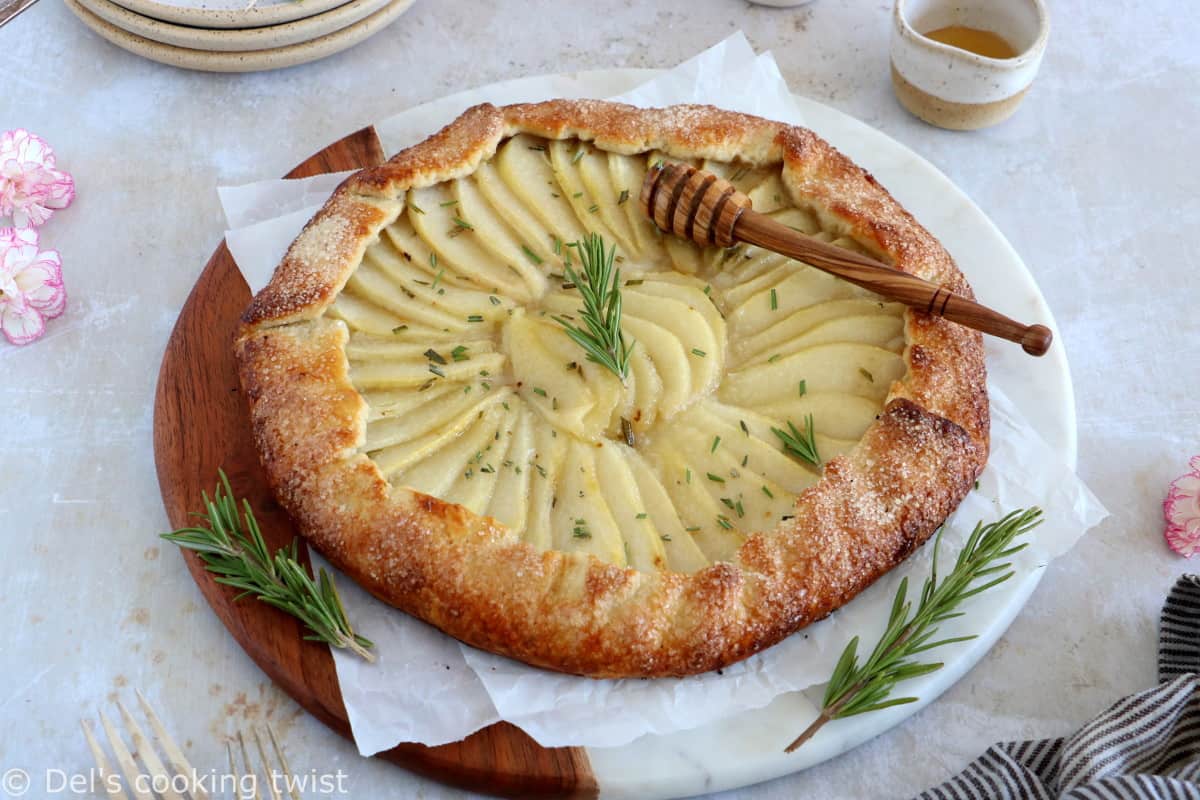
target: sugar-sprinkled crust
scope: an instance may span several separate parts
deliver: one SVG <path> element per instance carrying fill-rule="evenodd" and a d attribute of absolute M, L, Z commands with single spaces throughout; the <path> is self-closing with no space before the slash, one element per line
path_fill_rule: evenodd
<path fill-rule="evenodd" d="M 901 269 L 971 295 L 970 288 L 945 249 L 867 173 L 811 131 L 701 105 L 646 110 L 600 101 L 550 101 L 504 107 L 476 106 L 428 140 L 346 180 L 293 244 L 271 281 L 246 310 L 236 349 L 257 447 L 275 493 L 315 548 L 375 595 L 469 644 L 547 668 L 597 677 L 686 675 L 718 668 L 753 654 L 840 607 L 897 564 L 930 536 L 969 490 L 987 459 L 989 421 L 981 334 L 918 312 L 906 312 L 905 378 L 892 384 L 883 412 L 852 451 L 829 461 L 819 482 L 799 495 L 794 516 L 772 532 L 751 534 L 732 561 L 713 564 L 693 574 L 642 572 L 605 563 L 593 556 L 536 549 L 493 520 L 430 496 L 391 487 L 361 449 L 367 406 L 348 378 L 346 325 L 323 315 L 380 231 L 402 211 L 404 191 L 469 174 L 508 137 L 523 132 L 553 139 L 577 137 L 621 154 L 660 150 L 673 157 L 739 160 L 756 165 L 783 164 L 783 182 L 794 200 Z"/>

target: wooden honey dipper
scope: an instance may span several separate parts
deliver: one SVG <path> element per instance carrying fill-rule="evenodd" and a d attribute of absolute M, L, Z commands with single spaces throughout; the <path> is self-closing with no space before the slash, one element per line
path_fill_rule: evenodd
<path fill-rule="evenodd" d="M 752 210 L 752 200 L 726 180 L 686 164 L 658 164 L 649 170 L 640 191 L 640 207 L 660 229 L 707 246 L 730 247 L 738 240 L 793 258 L 887 298 L 965 326 L 1021 344 L 1025 352 L 1038 357 L 1046 353 L 1053 339 L 1052 331 L 1040 324 L 1027 326 L 937 284 L 900 271 L 868 257 L 797 232 L 766 215 Z"/>

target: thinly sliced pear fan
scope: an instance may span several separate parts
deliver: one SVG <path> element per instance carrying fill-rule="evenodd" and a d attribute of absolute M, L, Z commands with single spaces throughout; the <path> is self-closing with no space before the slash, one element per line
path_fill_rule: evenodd
<path fill-rule="evenodd" d="M 729 510 L 715 500 L 699 482 L 707 480 L 705 472 L 695 470 L 670 447 L 661 447 L 656 444 L 647 452 L 650 459 L 657 466 L 659 473 L 687 534 L 709 561 L 732 561 L 744 538 L 725 513 Z M 731 527 L 726 528 L 721 520 Z"/>
<path fill-rule="evenodd" d="M 465 418 L 469 424 L 458 436 L 451 439 L 442 446 L 413 465 L 391 482 L 396 485 L 405 486 L 435 496 L 453 501 L 448 495 L 451 486 L 461 477 L 469 473 L 473 475 L 478 472 L 488 448 L 494 444 L 496 431 L 508 413 L 499 403 L 494 403 L 481 415 L 469 415 Z"/>
<path fill-rule="evenodd" d="M 673 501 L 656 474 L 639 452 L 633 451 L 628 455 L 627 464 L 636 483 L 643 505 L 638 512 L 647 514 L 663 544 L 670 570 L 683 572 L 694 572 L 708 565 L 709 561 L 695 541 L 676 511 Z"/>
<path fill-rule="evenodd" d="M 496 490 L 513 438 L 513 427 L 518 417 L 517 411 L 507 411 L 498 419 L 489 441 L 468 460 L 468 467 L 460 473 L 443 498 L 459 504 L 476 514 L 484 514 Z"/>
<path fill-rule="evenodd" d="M 375 360 L 351 363 L 350 376 L 354 386 L 362 388 L 382 388 L 419 387 L 432 381 L 445 380 L 453 382 L 475 381 L 482 369 L 494 374 L 502 368 L 507 359 L 502 353 L 485 353 L 466 361 L 455 362 L 439 365 L 424 359 L 405 361 L 390 360 L 384 361 Z M 443 374 L 438 375 L 435 369 Z"/>
<path fill-rule="evenodd" d="M 808 415 L 812 414 L 815 421 L 815 428 L 824 435 L 840 440 L 858 441 L 881 411 L 880 401 L 873 399 L 837 392 L 820 392 L 808 391 L 802 396 L 792 394 L 755 408 L 762 416 L 776 421 L 774 426 L 786 429 L 786 422 L 790 420 L 800 428 Z"/>
<path fill-rule="evenodd" d="M 728 373 L 717 394 L 724 403 L 755 408 L 800 394 L 799 381 L 805 381 L 805 392 L 835 392 L 869 398 L 881 403 L 886 396 L 892 382 L 904 374 L 904 363 L 894 352 L 867 345 L 838 343 L 817 346 L 785 357 L 774 363 L 765 362 Z"/>
<path fill-rule="evenodd" d="M 854 298 L 830 301 L 809 306 L 786 316 L 755 335 L 734 342 L 731 348 L 731 363 L 737 365 L 769 359 L 793 349 L 792 343 L 825 323 L 834 322 L 847 318 L 867 322 L 866 318 L 875 317 L 881 322 L 869 321 L 868 327 L 883 325 L 886 329 L 877 340 L 866 342 L 894 350 L 894 336 L 903 336 L 903 305 L 865 298 Z M 899 333 L 888 336 L 898 326 Z M 863 341 L 848 336 L 848 340 Z"/>
<path fill-rule="evenodd" d="M 617 528 L 624 540 L 628 565 L 642 571 L 653 572 L 667 568 L 665 544 L 653 520 L 645 510 L 646 506 L 629 465 L 630 459 L 636 456 L 636 451 L 622 444 L 609 443 L 595 449 L 594 457 L 601 492 Z"/>
<path fill-rule="evenodd" d="M 396 483 L 400 472 L 414 465 L 423 464 L 429 457 L 457 439 L 464 430 L 479 420 L 478 413 L 471 415 L 460 415 L 441 428 L 405 442 L 376 451 L 368 451 L 369 455 L 386 478 Z M 489 410 L 502 404 L 506 392 L 496 392 L 485 399 L 480 410 Z M 453 480 L 455 474 L 449 474 L 447 480 Z"/>
<path fill-rule="evenodd" d="M 869 296 L 873 295 L 846 282 L 802 264 L 791 262 L 785 268 L 791 267 L 789 274 L 773 286 L 763 288 L 740 304 L 729 313 L 728 320 L 732 337 L 747 337 L 764 329 L 778 320 L 800 309 L 829 300 Z"/>
<path fill-rule="evenodd" d="M 585 231 L 558 182 L 547 152 L 548 142 L 524 134 L 513 138 L 500 148 L 495 159 L 497 171 L 510 190 L 541 222 L 543 229 L 556 236 L 564 243 L 580 240 L 585 236 Z"/>
<path fill-rule="evenodd" d="M 744 460 L 748 469 L 767 478 L 774 485 L 767 487 L 773 490 L 776 484 L 786 492 L 796 495 L 815 482 L 819 472 L 812 466 L 795 460 L 781 451 L 778 438 L 771 431 L 772 427 L 786 428 L 786 421 L 773 419 L 746 409 L 727 406 L 711 399 L 694 406 L 680 421 L 682 425 L 688 425 L 699 434 L 699 443 L 709 448 L 710 456 L 720 453 L 735 462 L 735 468 L 739 470 Z M 715 436 L 721 436 L 721 441 L 713 452 L 712 443 Z"/>
<path fill-rule="evenodd" d="M 493 163 L 485 162 L 480 164 L 476 172 L 471 178 L 479 192 L 506 223 L 523 245 L 527 246 L 543 259 L 546 265 L 558 265 L 561 261 L 561 245 L 555 245 L 556 238 L 504 181 Z"/>
<path fill-rule="evenodd" d="M 495 156 L 466 177 L 407 192 L 407 208 L 374 242 L 327 312 L 351 328 L 345 351 L 351 380 L 368 405 L 362 448 L 392 485 L 434 495 L 496 520 L 536 548 L 580 552 L 642 571 L 694 572 L 713 562 L 733 559 L 748 533 L 773 530 L 822 471 L 788 454 L 771 430 L 813 417 L 816 445 L 824 461 L 850 450 L 877 417 L 893 381 L 903 375 L 904 309 L 793 260 L 742 242 L 728 249 L 704 248 L 658 231 L 636 202 L 648 166 L 665 157 L 660 153 L 621 155 L 578 140 L 552 141 L 521 134 L 502 143 Z M 563 266 L 580 259 L 570 244 L 595 231 L 620 257 L 623 334 L 634 349 L 624 380 L 593 361 L 553 317 L 562 316 L 586 329 L 579 287 L 564 287 Z M 807 234 L 863 252 L 862 246 L 810 208 L 794 208 L 778 168 L 705 161 L 700 166 L 734 182 L 762 213 Z"/>
<path fill-rule="evenodd" d="M 623 566 L 627 561 L 622 537 L 610 509 L 601 492 L 593 452 L 598 449 L 591 444 L 571 441 L 567 447 L 557 487 L 557 500 L 550 512 L 552 547 L 559 550 L 591 553 L 607 562 Z"/>
<path fill-rule="evenodd" d="M 534 456 L 532 466 L 534 473 L 529 479 L 529 513 L 524 539 L 534 546 L 543 550 L 552 548 L 554 539 L 551 515 L 557 503 L 558 489 L 569 439 L 567 435 L 539 420 L 533 426 Z"/>
<path fill-rule="evenodd" d="M 496 486 L 486 513 L 511 529 L 520 537 L 525 533 L 531 501 L 530 480 L 546 481 L 534 467 L 534 429 L 539 424 L 534 413 L 517 398 L 509 400 L 510 406 L 519 413 L 515 424 L 511 429 L 511 442 L 504 458 L 495 464 L 497 475 Z"/>
<path fill-rule="evenodd" d="M 418 307 L 427 306 L 442 310 L 451 318 L 460 321 L 470 314 L 479 314 L 490 320 L 496 320 L 505 315 L 515 304 L 512 300 L 472 288 L 463 288 L 447 280 L 447 272 L 439 267 L 433 276 L 404 259 L 395 248 L 377 245 L 366 253 L 363 266 L 370 265 L 379 269 L 399 285 L 404 296 Z"/>
<path fill-rule="evenodd" d="M 501 263 L 508 265 L 524 280 L 532 297 L 538 298 L 546 291 L 546 280 L 540 265 L 545 261 L 529 245 L 517 239 L 492 204 L 488 202 L 472 181 L 464 179 L 452 182 L 452 195 L 458 201 L 456 208 L 461 218 L 469 221 L 474 229 L 475 239 Z"/>
<path fill-rule="evenodd" d="M 496 400 L 487 393 L 475 392 L 465 393 L 460 389 L 446 393 L 439 393 L 427 402 L 398 417 L 391 417 L 368 423 L 363 448 L 369 451 L 375 451 L 455 427 L 460 418 L 468 418 L 493 404 Z M 509 389 L 496 389 L 495 393 L 509 393 Z M 413 393 L 422 398 L 432 392 Z"/>
<path fill-rule="evenodd" d="M 482 291 L 495 294 L 505 294 L 523 303 L 531 301 L 534 294 L 522 275 L 513 264 L 496 261 L 479 241 L 477 232 L 470 221 L 464 218 L 454 198 L 443 184 L 423 189 L 414 189 L 409 192 L 425 213 L 410 215 L 409 219 L 417 233 L 431 250 L 437 253 L 439 265 L 475 280 Z"/>
<path fill-rule="evenodd" d="M 665 266 L 662 262 L 666 259 L 661 233 L 648 217 L 641 211 L 638 200 L 646 171 L 646 163 L 641 159 L 610 152 L 607 157 L 611 183 L 617 191 L 619 200 L 622 192 L 629 191 L 628 200 L 617 203 L 625 214 L 636 244 L 636 251 L 630 255 L 636 258 L 642 269 Z"/>

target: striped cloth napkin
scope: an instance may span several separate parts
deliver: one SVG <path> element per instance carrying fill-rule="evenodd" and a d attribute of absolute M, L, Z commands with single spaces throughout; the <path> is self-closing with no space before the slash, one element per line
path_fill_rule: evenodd
<path fill-rule="evenodd" d="M 1159 686 L 1122 699 L 1070 737 L 995 744 L 956 777 L 917 796 L 919 800 L 1200 800 L 1200 576 L 1182 575 L 1168 596 L 1161 615 L 1159 654 Z"/>

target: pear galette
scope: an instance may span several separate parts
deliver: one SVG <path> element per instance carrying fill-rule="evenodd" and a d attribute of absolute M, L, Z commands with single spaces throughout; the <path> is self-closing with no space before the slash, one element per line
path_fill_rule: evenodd
<path fill-rule="evenodd" d="M 749 246 L 705 249 L 657 231 L 636 203 L 646 169 L 659 160 L 689 161 L 729 179 L 762 211 L 793 227 L 970 295 L 970 288 L 943 247 L 868 174 L 809 130 L 698 105 L 646 110 L 597 101 L 554 101 L 507 107 L 477 106 L 428 140 L 346 180 L 295 241 L 269 284 L 247 308 L 236 347 L 257 447 L 277 496 L 315 548 L 378 597 L 472 645 L 548 668 L 598 677 L 683 675 L 718 668 L 757 652 L 844 604 L 922 543 L 959 503 L 985 464 L 989 420 L 980 334 L 892 303 L 793 260 Z M 593 359 L 565 330 L 568 321 L 586 330 L 579 284 L 583 241 L 594 234 L 614 257 L 629 364 L 624 378 Z"/>

